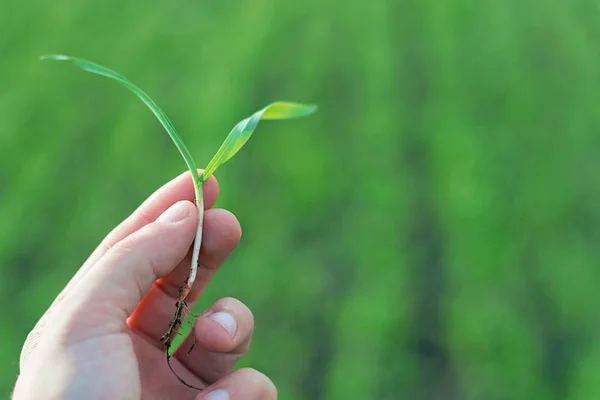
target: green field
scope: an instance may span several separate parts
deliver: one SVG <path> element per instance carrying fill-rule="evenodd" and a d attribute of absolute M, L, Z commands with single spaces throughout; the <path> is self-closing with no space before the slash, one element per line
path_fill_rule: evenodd
<path fill-rule="evenodd" d="M 0 255 L 2 318 L 0 337 L 0 394 L 8 396 L 18 371 L 18 356 L 27 332 L 105 234 L 157 188 L 186 168 L 161 126 L 139 100 L 116 84 L 60 63 L 38 62 L 39 54 L 64 53 L 91 59 L 121 72 L 147 91 L 169 115 L 200 165 L 207 163 L 235 122 L 276 99 L 318 103 L 320 112 L 303 120 L 262 124 L 243 151 L 217 173 L 222 192 L 217 205 L 236 213 L 245 231 L 239 248 L 220 271 L 197 310 L 224 296 L 238 297 L 254 311 L 257 326 L 252 350 L 243 363 L 269 374 L 278 387 L 281 399 L 590 400 L 600 398 L 600 3 L 594 1 L 476 0 L 274 1 L 106 1 L 98 2 L 4 0 L 0 6 Z"/>

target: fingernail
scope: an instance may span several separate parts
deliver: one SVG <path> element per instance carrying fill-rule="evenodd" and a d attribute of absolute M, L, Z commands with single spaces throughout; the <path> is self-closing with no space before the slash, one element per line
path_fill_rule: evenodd
<path fill-rule="evenodd" d="M 169 208 L 158 217 L 156 221 L 159 222 L 167 222 L 174 223 L 180 221 L 184 219 L 188 216 L 190 212 L 189 208 L 184 201 L 181 201 L 176 203 Z"/>
<path fill-rule="evenodd" d="M 228 400 L 231 398 L 230 397 L 227 391 L 223 389 L 217 389 L 213 391 L 212 391 L 204 396 L 204 400 Z"/>
<path fill-rule="evenodd" d="M 234 317 L 228 313 L 224 312 L 216 312 L 207 316 L 218 323 L 228 331 L 229 335 L 233 338 L 237 330 L 237 325 L 236 321 Z"/>

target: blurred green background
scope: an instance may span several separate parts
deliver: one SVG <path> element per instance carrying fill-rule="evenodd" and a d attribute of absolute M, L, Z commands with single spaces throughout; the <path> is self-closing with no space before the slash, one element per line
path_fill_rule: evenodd
<path fill-rule="evenodd" d="M 141 1 L 3 0 L 0 6 L 0 263 L 1 269 L 0 392 L 9 394 L 18 371 L 18 355 L 26 334 L 101 239 L 155 189 L 186 169 L 184 163 L 157 121 L 138 99 L 116 84 L 63 64 L 38 62 L 38 55 L 55 52 L 77 55 L 114 68 L 145 89 L 167 111 L 200 165 L 207 163 L 235 122 L 275 99 L 319 103 L 319 113 L 305 120 L 263 123 L 245 149 L 217 173 L 222 190 L 218 205 L 236 213 L 245 232 L 239 248 L 219 273 L 197 309 L 202 310 L 222 296 L 238 297 L 254 311 L 257 326 L 252 350 L 244 362 L 271 376 L 283 399 L 600 399 L 600 134 L 600 7 L 596 1 L 472 0 L 378 0 L 369 2 L 322 0 Z"/>

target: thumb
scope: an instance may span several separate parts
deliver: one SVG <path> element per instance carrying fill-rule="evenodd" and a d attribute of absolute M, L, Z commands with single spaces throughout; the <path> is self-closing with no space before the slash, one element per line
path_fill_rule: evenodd
<path fill-rule="evenodd" d="M 102 257 L 64 301 L 65 306 L 71 310 L 64 309 L 62 315 L 66 314 L 76 318 L 79 326 L 89 332 L 78 332 L 76 340 L 83 339 L 91 333 L 95 335 L 122 331 L 126 325 L 126 320 L 157 279 L 169 273 L 184 259 L 194 239 L 198 221 L 198 214 L 195 206 L 190 201 L 180 201 L 169 208 L 154 222 L 147 225 L 122 240 Z"/>

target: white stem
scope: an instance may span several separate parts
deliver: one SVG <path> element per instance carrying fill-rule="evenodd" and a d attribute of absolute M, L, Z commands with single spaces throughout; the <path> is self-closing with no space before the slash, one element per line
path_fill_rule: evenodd
<path fill-rule="evenodd" d="M 199 260 L 199 254 L 202 241 L 203 224 L 204 210 L 204 204 L 203 197 L 202 188 L 200 184 L 195 184 L 196 203 L 198 211 L 198 224 L 194 243 L 193 248 L 192 259 L 189 277 L 187 283 L 187 292 L 192 286 L 196 278 L 197 271 Z"/>

